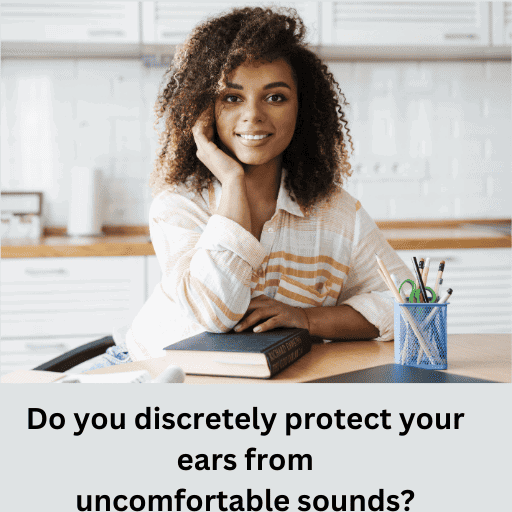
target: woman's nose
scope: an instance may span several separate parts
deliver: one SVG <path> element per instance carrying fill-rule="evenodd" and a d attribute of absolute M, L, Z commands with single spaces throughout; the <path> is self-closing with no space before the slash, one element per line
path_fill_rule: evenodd
<path fill-rule="evenodd" d="M 244 121 L 253 123 L 255 122 L 264 121 L 265 115 L 264 109 L 262 105 L 257 101 L 246 101 L 244 105 L 242 116 Z"/>

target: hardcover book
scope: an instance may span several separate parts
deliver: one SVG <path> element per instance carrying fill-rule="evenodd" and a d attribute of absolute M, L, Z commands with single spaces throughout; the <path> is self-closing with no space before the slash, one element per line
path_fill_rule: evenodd
<path fill-rule="evenodd" d="M 311 338 L 307 329 L 287 328 L 280 328 L 261 333 L 255 333 L 251 331 L 238 333 L 233 332 L 225 333 L 216 333 L 204 332 L 181 341 L 164 348 L 172 352 L 172 362 L 182 368 L 185 373 L 203 375 L 261 378 L 270 378 L 283 370 L 309 351 L 311 347 Z"/>

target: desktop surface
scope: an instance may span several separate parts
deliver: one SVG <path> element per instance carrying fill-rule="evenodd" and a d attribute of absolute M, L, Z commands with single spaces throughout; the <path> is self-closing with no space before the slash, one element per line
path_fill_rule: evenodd
<path fill-rule="evenodd" d="M 394 363 L 394 342 L 373 341 L 341 341 L 313 344 L 311 351 L 272 379 L 258 379 L 186 375 L 185 384 L 259 384 L 304 383 Z M 448 370 L 437 372 L 497 382 L 511 382 L 511 334 L 448 334 Z M 87 373 L 112 373 L 135 370 L 147 370 L 153 379 L 173 363 L 169 355 L 162 357 L 95 370 Z M 15 382 L 36 382 L 41 383 L 52 382 L 60 378 L 62 374 L 47 372 L 24 371 L 2 376 L 2 383 Z"/>

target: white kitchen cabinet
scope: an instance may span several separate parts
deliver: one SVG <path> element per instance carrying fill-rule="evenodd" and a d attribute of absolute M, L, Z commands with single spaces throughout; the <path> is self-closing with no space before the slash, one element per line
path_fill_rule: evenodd
<path fill-rule="evenodd" d="M 2 3 L 1 10 L 1 22 L 2 42 L 22 42 L 33 43 L 37 42 L 86 43 L 139 43 L 139 6 L 137 2 L 48 2 L 42 3 L 24 2 Z"/>
<path fill-rule="evenodd" d="M 492 44 L 496 46 L 512 46 L 512 2 L 492 2 Z"/>
<path fill-rule="evenodd" d="M 1 261 L 1 280 L 2 338 L 63 336 L 112 333 L 112 325 L 117 325 L 134 316 L 143 305 L 145 296 L 145 285 L 144 256 L 136 257 L 39 258 L 5 259 Z"/>
<path fill-rule="evenodd" d="M 42 338 L 27 338 L 3 339 L 0 343 L 0 376 L 18 370 L 30 370 L 67 352 L 100 337 L 93 335 L 88 336 L 69 336 Z"/>
<path fill-rule="evenodd" d="M 427 284 L 433 289 L 440 261 L 444 259 L 446 263 L 440 292 L 441 296 L 449 287 L 454 290 L 448 306 L 448 334 L 485 333 L 512 333 L 512 284 L 511 249 L 462 249 L 453 250 L 397 251 L 399 255 L 412 271 L 412 256 L 431 258 L 429 275 Z"/>
<path fill-rule="evenodd" d="M 266 4 L 255 1 L 247 1 L 242 4 L 238 1 L 233 0 L 225 2 L 174 2 L 166 1 L 142 2 L 142 43 L 151 45 L 158 44 L 177 45 L 183 43 L 186 37 L 197 24 L 209 17 L 231 9 L 235 7 L 260 7 Z M 313 45 L 319 44 L 319 6 L 320 2 L 310 2 L 273 0 L 272 5 L 293 6 L 302 17 L 309 31 L 308 42 Z"/>
<path fill-rule="evenodd" d="M 347 2 L 343 1 L 321 2 L 322 11 L 321 18 L 321 44 L 327 46 L 377 46 L 384 45 L 449 47 L 454 46 L 485 46 L 490 44 L 489 17 L 489 2 L 425 2 L 416 0 L 411 2 Z"/>
<path fill-rule="evenodd" d="M 32 368 L 65 352 L 80 345 L 113 333 L 114 328 L 125 325 L 129 325 L 144 303 L 146 296 L 146 268 L 144 256 L 130 257 L 41 258 L 3 259 L 1 263 L 1 288 L 0 293 L 2 317 L 2 340 L 0 344 L 2 374 L 18 369 Z"/>

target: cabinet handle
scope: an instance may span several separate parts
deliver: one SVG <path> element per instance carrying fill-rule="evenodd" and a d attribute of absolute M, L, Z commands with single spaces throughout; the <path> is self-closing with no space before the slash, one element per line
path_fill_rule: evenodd
<path fill-rule="evenodd" d="M 124 37 L 126 34 L 126 32 L 122 30 L 89 30 L 88 33 L 89 36 L 97 37 L 110 36 Z"/>
<path fill-rule="evenodd" d="M 29 268 L 25 269 L 25 274 L 27 274 L 31 276 L 48 275 L 68 275 L 68 271 L 64 268 L 48 269 L 38 269 Z"/>
<path fill-rule="evenodd" d="M 445 39 L 478 39 L 481 37 L 477 34 L 455 34 L 451 33 L 453 34 L 444 34 Z"/>
<path fill-rule="evenodd" d="M 27 349 L 35 351 L 41 351 L 56 350 L 64 352 L 68 349 L 64 343 L 60 343 L 48 344 L 45 345 L 27 342 L 25 345 Z"/>

